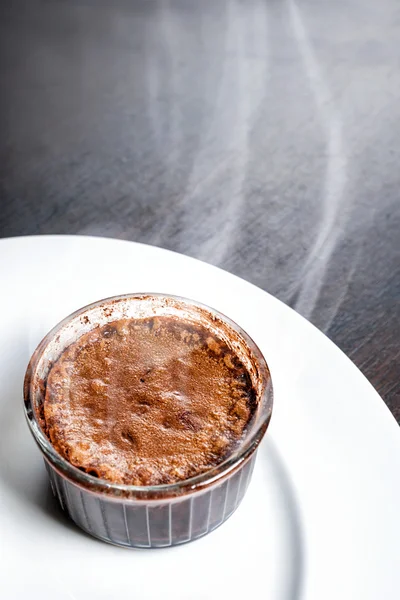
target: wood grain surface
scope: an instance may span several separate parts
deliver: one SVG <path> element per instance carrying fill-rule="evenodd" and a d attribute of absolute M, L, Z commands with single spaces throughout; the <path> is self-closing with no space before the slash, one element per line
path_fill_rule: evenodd
<path fill-rule="evenodd" d="M 330 337 L 360 367 L 400 422 L 400 5 L 398 0 L 228 0 L 53 0 L 2 1 L 0 11 L 0 236 L 58 233 L 93 234 L 135 240 L 168 248 L 214 263 L 262 287 L 299 311 Z"/>

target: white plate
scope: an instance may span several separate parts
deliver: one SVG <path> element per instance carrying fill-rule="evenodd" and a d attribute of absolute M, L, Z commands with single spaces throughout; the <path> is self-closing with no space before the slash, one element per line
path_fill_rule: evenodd
<path fill-rule="evenodd" d="M 124 598 L 176 600 L 261 598 L 285 600 L 388 600 L 400 597 L 400 439 L 398 426 L 374 389 L 339 349 L 303 318 L 263 291 L 223 271 L 181 255 L 139 244 L 96 238 L 51 236 L 0 240 L 0 393 L 0 549 L 1 588 L 6 599 L 75 600 Z M 212 534 L 191 544 L 166 550 L 140 551 L 119 549 L 86 536 L 64 518 L 51 497 L 41 458 L 23 419 L 21 391 L 24 371 L 31 352 L 49 328 L 73 310 L 102 297 L 137 291 L 164 292 L 186 296 L 207 303 L 233 318 L 255 339 L 269 362 L 275 387 L 275 406 L 271 426 L 259 452 L 254 478 L 243 503 L 229 521 Z"/>

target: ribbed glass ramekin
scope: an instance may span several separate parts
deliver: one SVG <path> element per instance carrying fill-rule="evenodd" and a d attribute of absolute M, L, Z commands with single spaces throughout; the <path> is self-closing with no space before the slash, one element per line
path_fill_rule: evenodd
<path fill-rule="evenodd" d="M 271 417 L 273 397 L 271 377 L 265 360 L 260 351 L 247 334 L 231 320 L 211 308 L 188 299 L 160 294 L 132 294 L 103 300 L 83 308 L 66 318 L 45 337 L 33 354 L 26 373 L 24 385 L 24 398 L 26 417 L 32 433 L 43 455 L 53 491 L 61 506 L 78 526 L 92 535 L 107 542 L 126 547 L 151 548 L 171 546 L 191 541 L 205 535 L 219 526 L 233 513 L 242 500 L 250 481 L 258 446 L 268 426 Z M 96 327 L 124 318 L 147 318 L 162 315 L 174 316 L 195 324 L 201 324 L 216 334 L 230 347 L 247 368 L 257 395 L 257 407 L 255 415 L 239 446 L 222 463 L 199 475 L 177 483 L 152 486 L 137 486 L 116 484 L 81 471 L 56 452 L 44 431 L 43 408 L 47 376 L 52 366 L 66 347 L 75 342 L 84 333 Z"/>

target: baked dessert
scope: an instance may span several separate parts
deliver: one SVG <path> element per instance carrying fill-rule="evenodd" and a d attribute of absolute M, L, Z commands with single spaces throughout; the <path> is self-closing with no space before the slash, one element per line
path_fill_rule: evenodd
<path fill-rule="evenodd" d="M 86 472 L 114 483 L 144 486 L 176 483 L 205 472 L 223 461 L 239 444 L 251 423 L 257 408 L 257 396 L 246 368 L 228 345 L 202 325 L 190 323 L 173 316 L 159 316 L 145 319 L 123 318 L 95 328 L 80 337 L 65 349 L 51 367 L 46 380 L 42 414 L 44 429 L 54 448 L 73 465 Z"/>

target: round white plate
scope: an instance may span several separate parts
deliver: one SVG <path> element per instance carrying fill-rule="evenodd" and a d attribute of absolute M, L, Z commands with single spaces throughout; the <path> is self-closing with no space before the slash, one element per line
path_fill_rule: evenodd
<path fill-rule="evenodd" d="M 124 598 L 176 600 L 261 598 L 277 600 L 397 600 L 400 592 L 400 438 L 398 426 L 374 389 L 338 348 L 299 315 L 263 291 L 234 276 L 196 260 L 164 250 L 133 243 L 99 238 L 50 236 L 0 240 L 0 548 L 1 587 L 4 599 L 76 600 Z M 180 547 L 154 551 L 125 550 L 102 543 L 82 533 L 62 515 L 51 495 L 42 460 L 25 423 L 22 408 L 22 382 L 28 358 L 43 335 L 67 314 L 87 303 L 116 294 L 141 291 L 172 293 L 193 298 L 220 310 L 235 320 L 255 339 L 270 364 L 275 390 L 275 406 L 271 426 L 260 449 L 253 480 L 243 503 L 227 523 L 204 539 Z"/>

